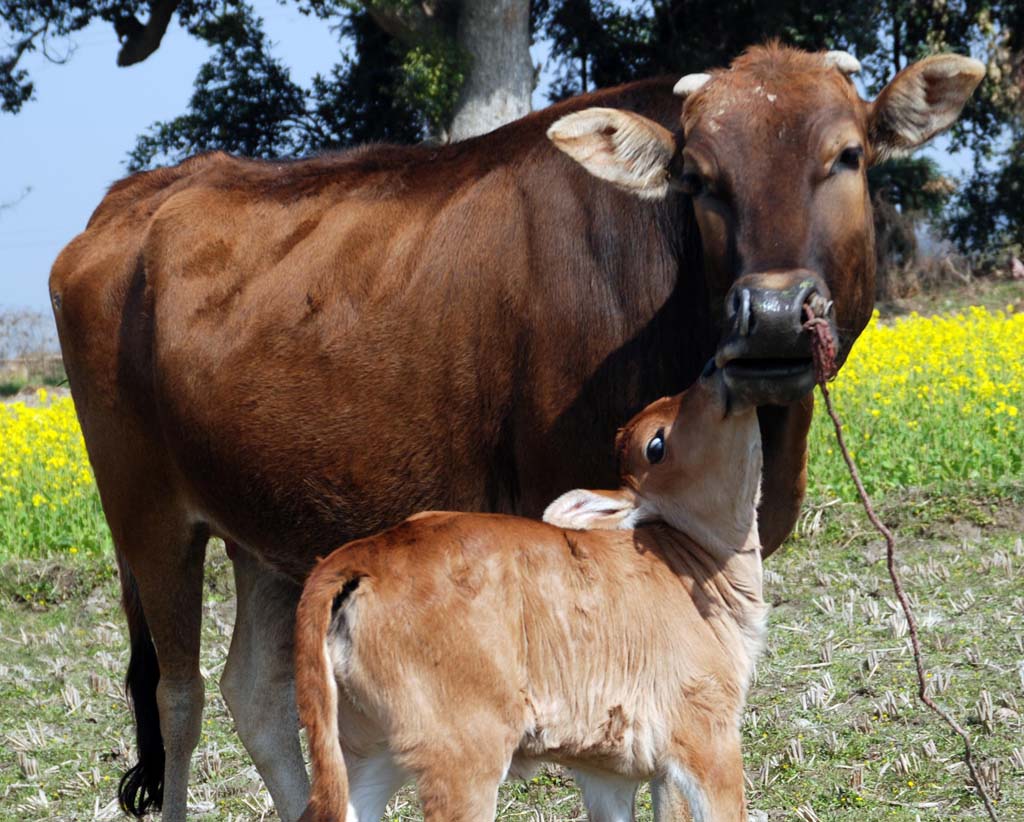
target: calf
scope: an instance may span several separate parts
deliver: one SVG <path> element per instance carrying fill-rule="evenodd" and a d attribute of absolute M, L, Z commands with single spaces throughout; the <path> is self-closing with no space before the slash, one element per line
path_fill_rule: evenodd
<path fill-rule="evenodd" d="M 373 537 L 350 543 L 319 563 L 307 582 L 299 605 L 296 635 L 297 690 L 300 714 L 309 736 L 315 784 L 304 822 L 379 820 L 388 800 L 404 782 L 415 777 L 427 821 L 494 819 L 498 785 L 511 769 L 521 772 L 537 761 L 557 761 L 573 770 L 592 820 L 631 820 L 636 786 L 646 780 L 667 780 L 682 789 L 697 820 L 746 820 L 739 722 L 751 670 L 762 643 L 765 619 L 757 516 L 762 448 L 754 410 L 731 408 L 720 370 L 706 376 L 683 394 L 653 402 L 619 433 L 617 443 L 623 482 L 619 491 L 570 491 L 547 508 L 544 523 L 503 515 L 428 512 Z"/>

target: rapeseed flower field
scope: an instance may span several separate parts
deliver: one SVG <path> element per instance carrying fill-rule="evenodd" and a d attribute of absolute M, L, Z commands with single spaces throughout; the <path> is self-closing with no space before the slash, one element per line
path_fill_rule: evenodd
<path fill-rule="evenodd" d="M 0 557 L 36 557 L 58 554 L 70 555 L 99 553 L 110 545 L 110 538 L 100 506 L 98 494 L 71 398 L 52 398 L 45 389 L 37 391 L 37 405 L 15 402 L 0 405 Z"/>
<path fill-rule="evenodd" d="M 916 314 L 884 323 L 875 315 L 831 389 L 869 493 L 877 495 L 907 486 L 936 487 L 966 481 L 992 486 L 1024 478 L 1024 313 L 1015 313 L 1008 307 L 1005 312 L 976 308 L 927 318 Z M 71 399 L 52 397 L 41 389 L 34 408 L 21 401 L 0 405 L 0 557 L 95 554 L 107 551 L 110 541 Z M 810 499 L 855 498 L 853 489 L 835 445 L 830 420 L 818 412 L 811 431 Z"/>
<path fill-rule="evenodd" d="M 1007 306 L 1004 312 L 977 307 L 927 318 L 916 313 L 883 323 L 876 312 L 831 388 L 836 409 L 844 423 L 846 439 L 870 494 L 879 495 L 896 488 L 940 486 L 967 481 L 989 486 L 1024 479 L 1024 315 Z M 811 430 L 809 494 L 814 498 L 855 499 L 855 493 L 835 443 L 831 420 L 819 409 Z"/>

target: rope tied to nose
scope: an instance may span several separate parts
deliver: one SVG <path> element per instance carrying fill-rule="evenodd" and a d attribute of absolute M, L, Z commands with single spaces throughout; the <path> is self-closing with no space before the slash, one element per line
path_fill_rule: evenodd
<path fill-rule="evenodd" d="M 811 338 L 812 355 L 817 383 L 822 386 L 834 378 L 837 372 L 835 342 L 829 326 L 829 322 L 824 315 L 816 312 L 825 310 L 825 306 L 812 304 L 813 298 L 804 303 L 803 310 L 806 319 L 803 326 L 804 330 L 808 332 Z"/>
<path fill-rule="evenodd" d="M 812 295 L 802 307 L 806 320 L 803 327 L 810 336 L 816 378 L 827 412 L 833 423 L 839 448 L 870 522 L 886 541 L 887 571 L 907 622 L 918 685 L 918 696 L 921 702 L 942 719 L 962 740 L 964 747 L 963 758 L 974 786 L 984 804 L 989 820 L 999 822 L 991 799 L 973 761 L 973 749 L 969 735 L 950 713 L 936 703 L 928 692 L 926 676 L 920 644 L 917 620 L 902 584 L 895 562 L 895 537 L 877 516 L 844 440 L 842 424 L 833 406 L 827 383 L 835 377 L 837 371 L 835 343 L 826 317 L 830 306 L 817 295 Z"/>

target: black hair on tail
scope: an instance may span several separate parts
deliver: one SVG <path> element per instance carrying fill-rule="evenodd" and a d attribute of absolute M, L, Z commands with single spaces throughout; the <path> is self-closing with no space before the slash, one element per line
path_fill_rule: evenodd
<path fill-rule="evenodd" d="M 118 796 L 121 808 L 127 813 L 140 818 L 151 810 L 158 811 L 162 807 L 165 754 L 156 695 L 160 676 L 156 652 L 142 606 L 136 581 L 123 558 L 118 554 L 118 561 L 122 591 L 122 606 L 127 618 L 130 640 L 130 658 L 124 686 L 135 717 L 138 762 L 124 773 L 119 783 Z"/>

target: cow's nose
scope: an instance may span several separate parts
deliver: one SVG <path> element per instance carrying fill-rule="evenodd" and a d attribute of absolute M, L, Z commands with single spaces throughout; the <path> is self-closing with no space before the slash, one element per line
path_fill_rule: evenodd
<path fill-rule="evenodd" d="M 738 279 L 726 296 L 724 334 L 715 355 L 716 365 L 724 370 L 723 378 L 732 397 L 751 404 L 782 403 L 792 402 L 813 389 L 815 379 L 809 334 L 804 333 L 805 314 L 804 306 L 809 300 L 816 317 L 827 317 L 831 312 L 828 289 L 821 278 L 812 271 L 797 269 L 749 274 Z"/>
<path fill-rule="evenodd" d="M 828 316 L 832 307 L 823 284 L 811 271 L 800 270 L 783 272 L 770 272 L 747 275 L 736 282 L 726 299 L 726 317 L 730 332 L 738 338 L 756 337 L 765 351 L 789 349 L 792 345 L 794 336 L 800 335 L 805 319 L 803 305 L 809 300 L 819 304 L 816 308 L 816 316 Z"/>

